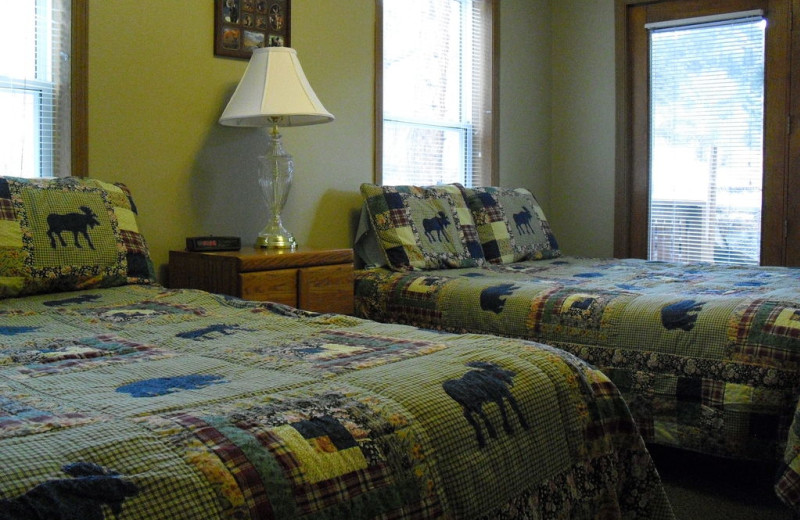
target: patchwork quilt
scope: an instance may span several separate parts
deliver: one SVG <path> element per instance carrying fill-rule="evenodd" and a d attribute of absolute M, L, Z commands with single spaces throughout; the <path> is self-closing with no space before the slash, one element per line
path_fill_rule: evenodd
<path fill-rule="evenodd" d="M 800 270 L 788 268 L 681 265 L 631 259 L 614 260 L 563 257 L 465 269 L 395 272 L 386 269 L 358 270 L 356 278 L 356 309 L 360 317 L 449 331 L 492 334 L 525 338 L 553 345 L 598 366 L 620 389 L 646 441 L 722 456 L 779 461 L 786 465 L 777 489 L 781 497 L 800 511 L 800 421 L 795 416 L 800 386 Z"/>
<path fill-rule="evenodd" d="M 248 302 L 191 290 L 168 290 L 155 285 L 132 285 L 0 300 L 0 508 L 3 518 L 95 519 L 324 518 L 605 518 L 669 519 L 673 516 L 645 445 L 619 392 L 604 374 L 567 352 L 529 341 L 475 334 L 445 334 L 338 315 L 308 313 L 276 304 Z M 775 367 L 766 373 L 755 368 L 741 377 L 741 397 L 751 387 L 750 399 L 766 401 L 770 410 L 786 405 L 776 397 L 790 393 L 790 374 L 777 366 L 794 361 L 786 342 L 759 342 L 759 348 L 729 354 L 748 357 L 770 350 Z M 517 283 L 484 298 L 494 319 L 520 310 L 514 299 L 521 286 Z M 680 331 L 701 328 L 709 297 L 697 295 L 693 305 L 672 321 Z M 449 282 L 436 275 L 396 294 L 440 292 Z M 363 296 L 372 283 L 397 284 L 388 278 L 361 279 L 362 309 L 381 307 L 378 298 Z M 781 337 L 793 323 L 773 304 L 769 313 L 774 334 Z M 761 319 L 764 304 L 742 310 L 752 323 Z M 573 299 L 586 313 L 593 314 L 592 301 Z M 706 387 L 691 387 L 680 393 L 689 400 Z M 730 331 L 740 336 L 754 334 L 755 326 Z M 436 306 L 430 297 L 430 313 L 449 314 Z M 491 279 L 475 270 L 472 279 Z M 728 391 L 717 396 L 728 404 Z"/>

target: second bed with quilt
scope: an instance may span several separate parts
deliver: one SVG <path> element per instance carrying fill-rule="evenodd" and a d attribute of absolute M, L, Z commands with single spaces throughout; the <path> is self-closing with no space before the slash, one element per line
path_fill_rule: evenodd
<path fill-rule="evenodd" d="M 783 462 L 784 467 L 775 489 L 784 501 L 800 511 L 800 422 L 796 416 L 800 386 L 800 270 L 777 267 L 722 266 L 705 263 L 687 264 L 656 262 L 634 259 L 595 259 L 563 256 L 538 203 L 526 189 L 467 188 L 457 185 L 426 187 L 363 185 L 365 209 L 355 247 L 367 267 L 356 272 L 356 313 L 365 318 L 447 331 L 481 333 L 524 338 L 545 343 L 571 353 L 599 367 L 621 390 L 646 441 L 727 457 Z"/>

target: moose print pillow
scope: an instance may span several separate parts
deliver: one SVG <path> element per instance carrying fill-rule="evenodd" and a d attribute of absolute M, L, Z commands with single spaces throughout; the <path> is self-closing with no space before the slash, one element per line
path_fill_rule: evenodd
<path fill-rule="evenodd" d="M 126 187 L 86 178 L 47 178 L 33 179 L 0 177 L 0 298 L 21 296 L 30 294 L 115 286 L 134 283 L 153 283 L 154 270 L 145 241 L 139 231 L 136 219 L 136 208 Z"/>
<path fill-rule="evenodd" d="M 384 253 L 389 267 L 397 271 L 410 270 L 473 267 L 483 265 L 483 254 L 471 214 L 464 201 L 460 185 L 454 184 L 428 187 L 408 186 L 380 186 L 365 183 L 361 185 L 361 190 L 372 224 Z"/>
<path fill-rule="evenodd" d="M 546 259 L 560 256 L 560 252 L 556 239 L 540 206 L 531 192 L 523 188 L 480 187 L 464 189 L 464 196 L 474 220 L 486 260 L 491 263 L 503 264 L 525 260 Z"/>

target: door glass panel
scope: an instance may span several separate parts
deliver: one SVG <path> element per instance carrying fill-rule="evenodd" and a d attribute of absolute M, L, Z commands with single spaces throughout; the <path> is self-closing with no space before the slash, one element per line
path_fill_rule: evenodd
<path fill-rule="evenodd" d="M 759 264 L 760 258 L 763 152 L 765 22 L 759 18 L 653 30 L 650 34 L 651 64 L 650 78 L 651 84 L 649 259 L 667 261 L 704 261 L 729 264 Z"/>

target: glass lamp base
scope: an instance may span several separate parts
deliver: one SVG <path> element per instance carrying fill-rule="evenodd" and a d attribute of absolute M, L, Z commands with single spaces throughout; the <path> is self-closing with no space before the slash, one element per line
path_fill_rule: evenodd
<path fill-rule="evenodd" d="M 296 248 L 296 243 L 292 234 L 286 230 L 282 223 L 280 215 L 291 187 L 294 166 L 292 156 L 285 151 L 276 125 L 274 125 L 269 135 L 269 145 L 267 154 L 258 157 L 259 163 L 259 180 L 269 212 L 271 216 L 269 223 L 264 227 L 257 237 L 256 246 L 264 248 L 287 249 L 292 250 Z"/>

